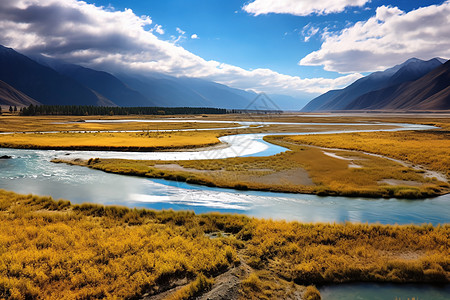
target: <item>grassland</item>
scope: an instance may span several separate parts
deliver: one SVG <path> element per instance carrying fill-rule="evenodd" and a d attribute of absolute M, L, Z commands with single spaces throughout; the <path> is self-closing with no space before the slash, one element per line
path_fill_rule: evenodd
<path fill-rule="evenodd" d="M 165 292 L 173 299 L 185 299 L 200 294 L 220 283 L 220 274 L 245 266 L 248 270 L 240 275 L 234 288 L 241 299 L 260 299 L 287 298 L 288 293 L 300 292 L 312 300 L 315 293 L 313 286 L 305 290 L 302 286 L 358 281 L 383 282 L 413 282 L 448 283 L 450 279 L 450 226 L 404 226 L 353 224 L 312 224 L 254 219 L 243 216 L 214 214 L 196 215 L 190 212 L 154 211 L 102 206 L 93 204 L 73 205 L 63 200 L 55 201 L 48 197 L 26 196 L 0 190 L 0 297 L 12 299 L 77 299 L 100 298 L 116 299 L 123 298 L 133 299 Z M 172 289 L 182 280 L 181 289 Z M 213 239 L 210 233 L 217 233 Z"/>
<path fill-rule="evenodd" d="M 167 133 L 159 132 L 147 132 L 127 133 L 123 132 L 115 133 L 56 133 L 42 134 L 38 133 L 26 134 L 20 133 L 1 136 L 0 143 L 0 147 L 35 149 L 55 149 L 78 150 L 110 150 L 133 151 L 150 151 L 170 149 L 179 149 L 210 146 L 221 142 L 217 139 L 222 133 L 215 131 L 208 131 L 204 132 L 194 131 L 182 132 L 180 131 Z"/>
<path fill-rule="evenodd" d="M 165 120 L 160 116 L 117 116 L 113 117 L 103 116 L 91 116 L 87 117 L 71 116 L 32 116 L 28 117 L 24 116 L 0 116 L 0 132 L 31 132 L 54 131 L 108 131 L 141 130 L 145 131 L 152 130 L 190 129 L 211 128 L 222 128 L 239 126 L 236 124 L 212 123 L 179 122 L 169 122 L 165 123 L 161 122 L 154 123 L 144 122 L 122 122 L 118 123 L 110 122 L 103 122 L 99 123 L 85 122 L 91 120 L 101 120 L 105 121 L 112 120 L 127 120 L 131 119 L 136 120 Z M 180 119 L 199 120 L 210 120 L 201 116 L 175 116 Z"/>

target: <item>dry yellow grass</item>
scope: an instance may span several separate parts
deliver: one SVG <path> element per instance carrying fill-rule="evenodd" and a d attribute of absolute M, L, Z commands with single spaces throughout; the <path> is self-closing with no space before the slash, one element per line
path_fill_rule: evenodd
<path fill-rule="evenodd" d="M 154 132 L 128 133 L 61 133 L 41 134 L 37 133 L 29 134 L 17 134 L 5 135 L 0 137 L 0 147 L 19 148 L 48 149 L 68 149 L 99 150 L 106 149 L 144 151 L 175 148 L 187 148 L 212 145 L 219 143 L 218 138 L 221 134 L 214 131 L 200 132 L 191 131 L 187 132 L 155 133 Z"/>
<path fill-rule="evenodd" d="M 235 127 L 238 124 L 210 123 L 195 123 L 191 122 L 169 123 L 171 122 L 163 123 L 130 122 L 110 123 L 97 123 L 81 122 L 84 120 L 126 120 L 134 119 L 145 120 L 164 120 L 164 117 L 158 116 L 117 116 L 113 117 L 103 116 L 91 116 L 87 117 L 73 116 L 0 116 L 0 132 L 26 132 L 49 131 L 88 131 L 127 130 L 156 130 L 179 129 L 219 128 Z M 176 116 L 176 118 L 188 118 L 192 120 L 209 120 L 209 118 L 203 118 L 200 116 Z"/>
<path fill-rule="evenodd" d="M 360 281 L 450 283 L 450 226 L 406 226 L 351 224 L 306 224 L 290 222 L 252 219 L 244 216 L 217 214 L 196 215 L 190 212 L 154 211 L 102 206 L 93 204 L 73 205 L 64 200 L 54 201 L 49 197 L 26 196 L 0 190 L 0 298 L 15 299 L 91 299 L 95 298 L 124 299 L 139 298 L 146 294 L 158 293 L 175 281 L 187 277 L 192 283 L 173 295 L 173 299 L 181 299 L 200 294 L 211 286 L 212 281 L 205 277 L 213 277 L 240 263 L 238 256 L 255 269 L 249 278 L 242 278 L 242 298 L 288 298 L 281 293 L 296 292 L 295 284 L 303 285 Z M 207 236 L 211 232 L 222 232 L 228 234 L 214 238 Z M 311 287 L 308 295 L 315 291 Z"/>

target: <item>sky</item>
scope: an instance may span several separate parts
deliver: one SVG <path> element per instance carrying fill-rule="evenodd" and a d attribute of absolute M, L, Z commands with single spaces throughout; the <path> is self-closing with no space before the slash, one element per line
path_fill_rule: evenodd
<path fill-rule="evenodd" d="M 114 73 L 123 72 L 159 72 L 175 76 L 199 77 L 242 89 L 289 95 L 301 98 L 312 98 L 331 89 L 342 88 L 370 72 L 386 69 L 413 57 L 427 60 L 435 57 L 450 58 L 450 1 L 410 0 L 406 1 L 353 0 L 132 0 L 0 0 L 0 43 L 24 53 L 39 54 Z"/>

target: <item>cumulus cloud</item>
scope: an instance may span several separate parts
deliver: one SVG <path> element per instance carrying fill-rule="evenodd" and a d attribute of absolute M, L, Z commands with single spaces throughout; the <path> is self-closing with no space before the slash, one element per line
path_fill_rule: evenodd
<path fill-rule="evenodd" d="M 337 33 L 326 32 L 323 37 L 324 41 L 319 50 L 311 53 L 300 60 L 299 65 L 322 66 L 327 70 L 344 73 L 349 72 L 364 72 L 381 70 L 402 62 L 412 57 L 427 59 L 437 57 L 450 58 L 450 37 L 449 33 L 450 23 L 450 0 L 439 5 L 433 5 L 417 9 L 406 13 L 398 8 L 389 6 L 381 6 L 376 9 L 376 14 L 367 21 L 359 22 Z"/>
<path fill-rule="evenodd" d="M 324 15 L 332 13 L 338 13 L 343 11 L 348 7 L 361 7 L 371 0 L 322 0 L 318 1 L 306 0 L 255 0 L 243 6 L 243 10 L 256 16 L 263 14 L 275 13 L 280 14 L 290 14 L 300 16 L 305 16 L 313 14 Z"/>
<path fill-rule="evenodd" d="M 191 37 L 191 39 L 199 39 L 198 35 L 196 34 L 192 34 Z"/>
<path fill-rule="evenodd" d="M 159 72 L 175 76 L 197 77 L 222 83 L 238 88 L 249 89 L 271 93 L 295 95 L 306 92 L 311 93 L 320 93 L 332 88 L 343 87 L 362 76 L 358 74 L 352 74 L 334 79 L 318 78 L 306 79 L 295 76 L 284 75 L 269 69 L 261 69 L 249 70 L 212 60 L 207 61 L 176 44 L 186 33 L 178 27 L 179 36 L 170 41 L 161 40 L 154 34 L 158 27 L 146 30 L 153 23 L 149 16 L 138 17 L 132 10 L 117 11 L 112 8 L 99 7 L 82 1 L 72 0 L 0 0 L 0 43 L 26 53 L 41 54 L 69 62 L 112 72 L 138 72 L 142 74 L 149 72 Z"/>

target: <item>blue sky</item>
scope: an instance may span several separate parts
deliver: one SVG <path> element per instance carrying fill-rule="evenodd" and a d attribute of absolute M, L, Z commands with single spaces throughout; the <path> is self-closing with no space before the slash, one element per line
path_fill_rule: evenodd
<path fill-rule="evenodd" d="M 374 0 L 361 7 L 349 7 L 344 12 L 325 15 L 297 16 L 286 14 L 271 14 L 254 16 L 244 11 L 242 7 L 250 1 L 234 0 L 167 0 L 161 1 L 135 0 L 131 1 L 115 0 L 96 0 L 87 2 L 104 6 L 110 6 L 122 10 L 129 7 L 138 15 L 149 15 L 154 22 L 162 26 L 165 33 L 160 38 L 170 40 L 170 36 L 178 36 L 177 27 L 186 32 L 186 38 L 178 43 L 186 49 L 207 60 L 215 60 L 248 69 L 268 68 L 284 74 L 295 76 L 310 77 L 324 76 L 330 78 L 335 78 L 341 75 L 335 72 L 327 72 L 322 67 L 298 66 L 299 60 L 311 52 L 320 48 L 321 40 L 320 31 L 327 27 L 332 31 L 338 31 L 357 22 L 366 20 L 373 16 L 377 7 L 384 5 L 396 6 L 402 10 L 408 12 L 419 7 L 442 3 L 444 1 L 380 1 Z M 318 33 L 306 41 L 302 31 L 307 24 L 320 29 Z M 193 34 L 197 34 L 199 38 L 194 40 L 189 37 Z"/>
<path fill-rule="evenodd" d="M 85 0 L 1 0 L 0 5 L 0 43 L 26 53 L 40 54 L 111 72 L 160 72 L 175 76 L 198 77 L 219 82 L 238 88 L 303 97 L 312 97 L 331 89 L 344 87 L 362 76 L 374 71 L 385 69 L 413 57 L 428 59 L 438 56 L 445 58 L 450 58 L 450 1 L 322 0 L 318 1 L 304 0 L 157 0 Z"/>

